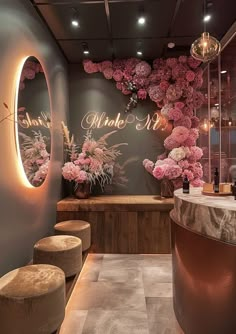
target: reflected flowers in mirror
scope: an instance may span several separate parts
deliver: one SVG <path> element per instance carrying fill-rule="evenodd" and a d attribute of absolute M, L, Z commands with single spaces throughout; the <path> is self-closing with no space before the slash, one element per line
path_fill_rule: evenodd
<path fill-rule="evenodd" d="M 33 136 L 28 136 L 23 133 L 19 132 L 20 144 L 22 162 L 24 167 L 25 172 L 29 181 L 35 186 L 40 186 L 45 179 L 48 173 L 50 159 L 50 155 L 47 151 L 46 146 L 48 139 L 47 137 L 42 135 L 40 131 L 32 131 Z"/>

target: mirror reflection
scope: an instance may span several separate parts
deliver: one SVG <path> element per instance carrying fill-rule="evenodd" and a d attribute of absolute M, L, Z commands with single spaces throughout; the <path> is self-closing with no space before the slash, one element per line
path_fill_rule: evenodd
<path fill-rule="evenodd" d="M 47 84 L 43 69 L 39 61 L 35 57 L 31 57 L 26 60 L 22 70 L 19 88 L 17 106 L 18 115 L 17 116 L 17 122 L 19 146 L 23 167 L 29 182 L 36 187 L 41 185 L 46 178 L 48 171 L 50 159 L 51 140 L 50 131 L 50 102 Z"/>

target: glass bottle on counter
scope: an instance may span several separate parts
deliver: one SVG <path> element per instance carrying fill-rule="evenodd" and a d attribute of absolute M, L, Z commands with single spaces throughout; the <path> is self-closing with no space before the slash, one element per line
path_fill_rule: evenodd
<path fill-rule="evenodd" d="M 189 194 L 189 181 L 187 175 L 184 176 L 183 185 L 183 193 L 185 194 Z"/>
<path fill-rule="evenodd" d="M 213 189 L 215 193 L 219 193 L 219 175 L 218 168 L 215 168 L 214 177 Z"/>
<path fill-rule="evenodd" d="M 232 196 L 233 194 L 235 201 L 236 199 L 236 181 L 233 182 L 235 183 L 231 186 L 232 192 Z"/>

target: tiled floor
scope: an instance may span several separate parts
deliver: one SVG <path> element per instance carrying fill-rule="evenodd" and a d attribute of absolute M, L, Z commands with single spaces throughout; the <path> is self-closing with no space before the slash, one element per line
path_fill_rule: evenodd
<path fill-rule="evenodd" d="M 60 330 L 60 334 L 183 334 L 175 318 L 172 306 L 172 288 L 171 259 L 170 255 L 129 255 L 89 254 L 83 268 L 67 306 L 65 319 Z"/>

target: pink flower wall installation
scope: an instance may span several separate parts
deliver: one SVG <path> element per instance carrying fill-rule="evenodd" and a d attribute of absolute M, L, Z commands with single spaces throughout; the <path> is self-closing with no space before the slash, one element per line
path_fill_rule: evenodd
<path fill-rule="evenodd" d="M 43 69 L 41 65 L 41 64 L 34 61 L 28 60 L 25 61 L 24 67 L 21 74 L 19 89 L 22 90 L 26 87 L 25 86 L 24 80 L 27 79 L 31 80 L 34 79 L 36 74 L 39 73 L 43 73 Z"/>
<path fill-rule="evenodd" d="M 177 58 L 161 59 L 155 59 L 151 65 L 147 62 L 135 58 L 125 59 L 116 59 L 112 62 L 106 61 L 99 63 L 95 63 L 89 60 L 84 60 L 84 70 L 88 73 L 102 72 L 107 79 L 111 79 L 111 75 L 116 84 L 116 88 L 126 95 L 131 94 L 126 110 L 129 111 L 137 105 L 138 100 L 143 100 L 150 98 L 157 106 L 161 114 L 168 120 L 173 123 L 173 128 L 172 132 L 164 141 L 164 145 L 166 152 L 159 156 L 155 163 L 146 158 L 143 163 L 147 171 L 152 174 L 155 178 L 160 179 L 166 178 L 173 181 L 176 188 L 182 186 L 182 177 L 187 176 L 192 186 L 202 186 L 202 165 L 198 162 L 202 156 L 202 150 L 195 145 L 199 135 L 198 130 L 199 124 L 199 120 L 193 113 L 200 108 L 204 101 L 204 97 L 200 91 L 203 81 L 203 70 L 199 67 L 201 63 L 190 56 L 181 56 Z M 199 166 L 192 166 L 197 163 Z"/>

